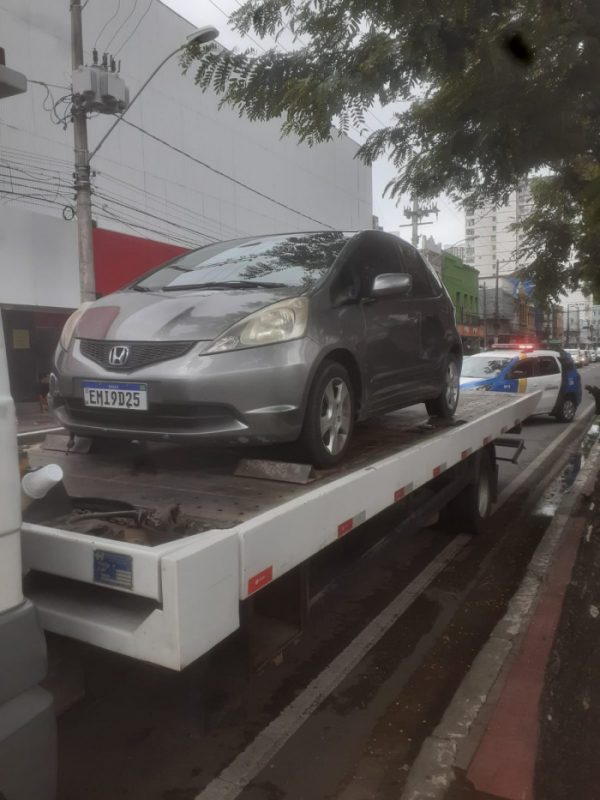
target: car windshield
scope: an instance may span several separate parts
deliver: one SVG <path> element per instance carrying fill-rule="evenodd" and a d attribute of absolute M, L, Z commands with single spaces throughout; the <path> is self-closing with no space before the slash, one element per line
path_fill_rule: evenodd
<path fill-rule="evenodd" d="M 335 231 L 291 234 L 237 240 L 210 245 L 183 255 L 149 273 L 129 288 L 139 291 L 173 291 L 197 288 L 225 289 L 229 288 L 246 289 L 269 286 L 284 286 L 305 289 L 310 288 L 326 275 L 344 246 L 354 234 Z"/>
<path fill-rule="evenodd" d="M 493 377 L 499 374 L 504 367 L 512 360 L 512 357 L 493 357 L 469 356 L 464 358 L 461 373 L 462 377 L 479 378 L 486 378 Z"/>

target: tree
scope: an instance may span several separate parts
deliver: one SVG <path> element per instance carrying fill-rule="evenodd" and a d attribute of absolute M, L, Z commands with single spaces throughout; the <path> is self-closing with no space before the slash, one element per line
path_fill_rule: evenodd
<path fill-rule="evenodd" d="M 553 173 L 551 200 L 546 189 L 537 194 L 534 217 L 525 228 L 526 248 L 539 246 L 545 224 L 554 243 L 537 260 L 534 271 L 544 291 L 553 296 L 580 272 L 584 280 L 593 280 L 600 261 L 597 235 L 583 234 L 600 197 L 597 177 L 589 179 L 600 162 L 600 0 L 351 0 L 246 0 L 231 19 L 239 32 L 278 37 L 286 28 L 295 34 L 297 46 L 289 52 L 231 52 L 217 48 L 189 50 L 184 57 L 184 69 L 194 68 L 196 83 L 203 89 L 211 87 L 228 103 L 253 120 L 281 118 L 283 134 L 294 134 L 310 144 L 333 137 L 332 121 L 343 131 L 364 124 L 364 114 L 376 99 L 384 105 L 399 101 L 404 105 L 391 124 L 372 133 L 358 151 L 367 163 L 386 153 L 397 169 L 388 189 L 393 197 L 412 190 L 425 199 L 445 192 L 472 205 L 487 200 L 502 202 L 525 175 Z M 570 225 L 561 222 L 559 193 L 572 216 Z M 566 266 L 573 247 L 578 248 L 577 269 Z M 561 270 L 552 274 L 559 255 Z"/>

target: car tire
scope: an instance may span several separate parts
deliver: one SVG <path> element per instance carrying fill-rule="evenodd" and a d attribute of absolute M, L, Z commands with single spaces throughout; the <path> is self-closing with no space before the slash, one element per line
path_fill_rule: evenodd
<path fill-rule="evenodd" d="M 458 358 L 453 353 L 449 353 L 444 374 L 444 387 L 438 397 L 425 402 L 426 410 L 430 416 L 439 417 L 447 419 L 451 418 L 454 414 L 458 404 L 460 389 L 459 385 L 460 371 Z"/>
<path fill-rule="evenodd" d="M 322 364 L 313 380 L 307 402 L 302 432 L 299 441 L 303 456 L 317 468 L 330 468 L 339 463 L 347 453 L 354 427 L 355 401 L 353 386 L 348 372 L 344 366 L 334 361 L 327 361 Z"/>
<path fill-rule="evenodd" d="M 559 408 L 555 414 L 556 419 L 560 422 L 569 423 L 574 420 L 577 408 L 576 402 L 572 395 L 566 395 L 562 400 Z"/>
<path fill-rule="evenodd" d="M 442 523 L 447 530 L 453 534 L 464 533 L 478 536 L 486 531 L 487 521 L 491 515 L 497 489 L 497 469 L 490 454 L 485 450 L 480 454 L 476 480 L 464 488 L 448 505 L 442 512 Z"/>

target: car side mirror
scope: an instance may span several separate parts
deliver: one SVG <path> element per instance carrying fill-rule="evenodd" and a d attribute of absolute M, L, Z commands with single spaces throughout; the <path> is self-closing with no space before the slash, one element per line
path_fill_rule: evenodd
<path fill-rule="evenodd" d="M 405 273 L 385 273 L 375 276 L 369 296 L 373 298 L 394 295 L 407 295 L 412 290 L 412 275 Z"/>

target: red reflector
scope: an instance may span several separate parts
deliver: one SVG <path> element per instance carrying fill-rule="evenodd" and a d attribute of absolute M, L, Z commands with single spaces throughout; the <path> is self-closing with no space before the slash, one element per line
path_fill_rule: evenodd
<path fill-rule="evenodd" d="M 269 567 L 260 572 L 248 580 L 248 593 L 249 595 L 257 591 L 272 581 L 273 575 L 273 567 L 269 565 Z"/>
<path fill-rule="evenodd" d="M 490 436 L 488 436 L 483 439 L 483 446 L 486 446 L 491 443 L 492 439 L 492 437 Z"/>
<path fill-rule="evenodd" d="M 465 460 L 466 459 L 471 455 L 473 449 L 469 448 L 461 452 L 461 460 Z"/>
<path fill-rule="evenodd" d="M 433 477 L 437 477 L 443 472 L 445 468 L 445 464 L 441 464 L 443 465 L 436 466 L 433 470 Z"/>
<path fill-rule="evenodd" d="M 397 490 L 394 494 L 394 501 L 397 502 L 401 500 L 405 497 L 406 492 L 404 487 L 402 488 Z"/>
<path fill-rule="evenodd" d="M 338 525 L 337 534 L 338 538 L 343 536 L 350 532 L 353 528 L 353 519 L 351 518 Z"/>

